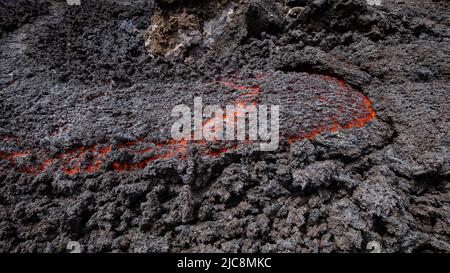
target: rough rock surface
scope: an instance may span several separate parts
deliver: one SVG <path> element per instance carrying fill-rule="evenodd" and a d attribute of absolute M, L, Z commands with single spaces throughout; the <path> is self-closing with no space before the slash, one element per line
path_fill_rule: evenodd
<path fill-rule="evenodd" d="M 274 33 L 280 29 L 282 12 L 279 1 L 259 0 L 242 1 L 210 0 L 201 1 L 186 1 L 182 3 L 174 1 L 160 1 L 155 13 L 151 18 L 151 25 L 145 33 L 146 45 L 149 53 L 164 56 L 168 58 L 180 58 L 189 55 L 200 55 L 206 50 L 220 53 L 231 52 L 239 46 L 243 40 L 253 37 L 259 37 L 262 32 Z"/>
<path fill-rule="evenodd" d="M 368 241 L 378 241 L 383 252 L 450 252 L 450 83 L 450 3 L 443 0 L 400 1 L 384 0 L 381 6 L 370 6 L 361 0 L 259 1 L 234 2 L 241 13 L 224 25 L 225 1 L 205 1 L 212 5 L 202 11 L 190 1 L 107 0 L 82 2 L 81 6 L 68 6 L 65 1 L 14 1 L 1 0 L 0 5 L 0 252 L 65 252 L 68 241 L 78 241 L 86 252 L 169 252 L 192 251 L 260 252 L 365 252 Z M 279 149 L 273 152 L 260 152 L 243 143 L 226 150 L 214 143 L 186 147 L 186 143 L 169 143 L 165 137 L 171 107 L 201 94 L 212 101 L 235 101 L 243 91 L 254 95 L 256 89 L 262 103 L 276 97 L 283 104 L 293 103 L 284 114 L 286 131 Z M 149 26 L 172 16 L 167 29 L 149 35 Z M 178 53 L 166 56 L 180 42 L 190 41 Z M 364 120 L 347 125 L 356 118 L 344 110 L 352 108 Z M 288 141 L 287 135 L 300 131 L 312 132 Z M 262 15 L 257 27 L 251 23 L 252 12 Z M 328 102 L 320 99 L 316 90 L 324 90 Z M 316 110 L 329 111 L 332 115 L 311 115 Z M 341 116 L 333 106 L 340 105 L 344 109 Z M 360 102 L 353 106 L 346 97 Z M 300 127 L 308 121 L 311 127 Z"/>

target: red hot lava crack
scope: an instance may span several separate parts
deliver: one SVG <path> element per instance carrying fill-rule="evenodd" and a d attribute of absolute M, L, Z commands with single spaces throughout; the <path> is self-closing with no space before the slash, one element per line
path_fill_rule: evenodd
<path fill-rule="evenodd" d="M 20 172 L 36 175 L 45 172 L 61 172 L 69 176 L 81 174 L 93 174 L 103 171 L 112 170 L 118 172 L 141 170 L 156 161 L 172 159 L 185 160 L 188 156 L 189 147 L 200 147 L 197 156 L 208 157 L 219 157 L 226 153 L 232 152 L 238 148 L 237 144 L 230 143 L 214 148 L 210 148 L 205 141 L 188 142 L 171 140 L 160 142 L 143 139 L 119 144 L 99 144 L 86 147 L 79 147 L 51 156 L 43 150 L 35 150 L 31 149 L 17 150 L 10 148 L 5 151 L 0 148 L 0 168 L 13 168 Z M 270 101 L 279 99 L 287 96 L 287 101 L 292 101 L 299 97 L 304 100 L 314 100 L 314 103 L 309 103 L 302 105 L 291 105 L 292 109 L 298 109 L 307 108 L 308 114 L 298 114 L 308 117 L 295 123 L 298 129 L 285 135 L 289 144 L 306 139 L 310 139 L 325 132 L 334 132 L 340 130 L 363 127 L 375 118 L 376 114 L 369 99 L 361 93 L 348 86 L 344 81 L 328 76 L 310 75 L 313 79 L 322 81 L 322 86 L 328 86 L 324 91 L 317 87 L 315 92 L 310 91 L 296 90 L 296 83 L 304 81 L 311 81 L 311 78 L 289 76 L 281 91 L 270 94 L 270 90 L 277 89 L 273 85 L 279 83 L 279 75 L 262 76 L 262 74 L 251 79 L 252 85 L 246 85 L 246 80 L 238 79 L 218 81 L 220 85 L 232 92 L 237 92 L 239 96 L 232 102 L 236 105 L 256 104 L 267 95 L 271 95 Z M 13 143 L 15 147 L 23 145 L 18 138 L 9 135 L 0 137 L 1 147 L 8 147 Z M 114 154 L 125 152 L 133 158 L 132 160 L 115 160 Z M 32 162 L 37 160 L 28 160 L 33 157 L 43 159 L 38 165 Z M 310 110 L 307 105 L 314 105 Z M 212 118 L 205 122 L 213 122 Z M 226 119 L 234 117 L 223 117 Z"/>

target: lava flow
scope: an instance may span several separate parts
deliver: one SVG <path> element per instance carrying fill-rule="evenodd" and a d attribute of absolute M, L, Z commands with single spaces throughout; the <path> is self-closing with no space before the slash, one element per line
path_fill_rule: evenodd
<path fill-rule="evenodd" d="M 332 77 L 302 73 L 290 73 L 274 72 L 251 78 L 225 80 L 209 85 L 204 88 L 214 88 L 227 90 L 229 98 L 218 92 L 213 93 L 221 103 L 240 105 L 276 104 L 281 106 L 281 137 L 285 138 L 289 144 L 306 139 L 310 139 L 322 133 L 362 127 L 375 118 L 376 114 L 369 99 L 361 93 L 348 86 L 345 82 Z M 211 142 L 201 141 L 158 141 L 143 139 L 122 143 L 97 144 L 86 147 L 78 147 L 50 156 L 48 152 L 43 149 L 17 149 L 23 146 L 24 141 L 9 135 L 0 138 L 0 170 L 4 172 L 8 169 L 14 169 L 20 172 L 35 174 L 49 172 L 53 173 L 59 172 L 69 176 L 74 176 L 79 174 L 88 175 L 108 171 L 120 172 L 141 170 L 154 162 L 172 159 L 179 160 L 184 160 L 188 158 L 192 149 L 196 150 L 195 156 L 204 157 L 219 157 L 226 153 L 236 151 L 240 145 L 247 145 L 250 141 L 240 144 L 215 141 Z M 241 113 L 236 112 L 231 116 L 224 116 L 224 122 L 228 122 Z M 213 117 L 204 124 L 215 122 Z M 169 129 L 171 124 L 166 124 Z"/>

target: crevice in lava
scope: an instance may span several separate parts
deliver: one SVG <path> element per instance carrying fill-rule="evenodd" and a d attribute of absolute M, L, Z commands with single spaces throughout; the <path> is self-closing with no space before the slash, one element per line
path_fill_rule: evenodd
<path fill-rule="evenodd" d="M 249 141 L 242 143 L 221 143 L 201 141 L 193 142 L 168 140 L 164 141 L 155 141 L 144 139 L 135 139 L 137 140 L 113 144 L 97 144 L 70 149 L 51 157 L 45 150 L 27 149 L 22 150 L 4 151 L 0 150 L 0 160 L 8 162 L 12 167 L 22 172 L 35 175 L 49 171 L 53 173 L 61 172 L 69 176 L 74 176 L 79 174 L 90 175 L 104 171 L 114 171 L 118 173 L 140 170 L 155 162 L 173 159 L 178 160 L 185 160 L 191 156 L 190 152 L 194 147 L 197 152 L 194 156 L 215 158 L 238 150 L 241 145 L 247 145 L 253 143 Z M 321 102 L 336 107 L 336 101 L 339 108 L 335 115 L 342 113 L 347 103 L 357 104 L 357 110 L 353 109 L 351 117 L 342 118 L 329 114 L 322 123 L 317 125 L 313 128 L 306 128 L 302 131 L 298 131 L 293 134 L 285 135 L 288 144 L 303 140 L 309 140 L 324 132 L 334 132 L 340 130 L 363 127 L 377 116 L 369 99 L 362 93 L 351 89 L 344 80 L 326 75 L 314 75 L 318 79 L 328 82 L 336 88 L 334 95 L 340 100 L 330 101 L 323 97 L 317 97 Z M 239 92 L 235 100 L 231 102 L 237 105 L 255 105 L 259 102 L 262 90 L 260 82 L 264 83 L 266 74 L 262 73 L 255 76 L 251 84 L 245 85 L 246 80 L 241 79 L 237 76 L 230 79 L 221 80 L 217 83 L 233 92 Z M 2 146 L 7 148 L 9 142 L 21 143 L 19 139 L 11 136 L 1 138 Z M 239 113 L 234 113 L 233 117 L 225 117 L 225 123 L 228 118 L 233 118 Z M 120 158 L 116 156 L 126 153 L 125 157 Z M 212 122 L 214 118 L 206 121 Z"/>

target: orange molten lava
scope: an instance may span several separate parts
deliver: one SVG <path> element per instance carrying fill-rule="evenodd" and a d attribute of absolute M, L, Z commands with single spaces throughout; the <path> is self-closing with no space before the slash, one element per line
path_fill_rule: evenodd
<path fill-rule="evenodd" d="M 13 166 L 16 170 L 34 175 L 45 172 L 61 172 L 69 176 L 81 174 L 85 175 L 94 174 L 104 170 L 113 170 L 119 173 L 130 171 L 141 170 L 155 161 L 172 159 L 183 160 L 187 158 L 190 147 L 201 147 L 197 152 L 197 156 L 204 157 L 217 157 L 238 149 L 238 144 L 225 147 L 208 148 L 207 143 L 203 141 L 192 142 L 171 140 L 162 142 L 149 141 L 144 139 L 117 144 L 99 144 L 86 147 L 78 147 L 53 156 L 48 156 L 44 150 L 31 150 L 7 152 L 0 151 L 0 163 L 9 162 L 9 166 Z M 342 122 L 332 115 L 328 116 L 326 124 L 320 124 L 311 129 L 288 136 L 288 143 L 291 144 L 299 140 L 310 139 L 324 132 L 333 132 L 338 130 L 362 127 L 375 118 L 376 114 L 369 99 L 360 93 L 356 93 L 358 98 L 349 96 L 350 103 L 355 104 L 359 100 L 358 113 L 354 112 L 350 121 Z M 260 86 L 255 84 L 248 86 L 235 84 L 231 81 L 221 81 L 220 84 L 233 90 L 242 92 L 233 103 L 238 106 L 256 105 L 261 92 Z M 331 84 L 337 84 L 336 97 L 348 93 L 350 89 L 345 82 L 331 77 L 323 76 L 322 78 Z M 0 147 L 7 147 L 13 142 L 17 145 L 20 141 L 14 136 L 0 137 Z M 224 115 L 224 122 L 230 122 L 242 113 L 235 111 L 232 116 Z M 121 153 L 125 152 L 129 157 L 125 160 L 115 160 L 117 152 Z M 318 95 L 317 100 L 323 103 L 332 104 L 327 98 Z M 215 118 L 207 119 L 206 124 L 216 122 Z M 343 105 L 338 105 L 340 114 L 344 112 Z M 36 159 L 32 155 L 42 159 L 39 164 L 35 163 Z M 256 79 L 261 79 L 263 75 L 258 75 Z"/>

